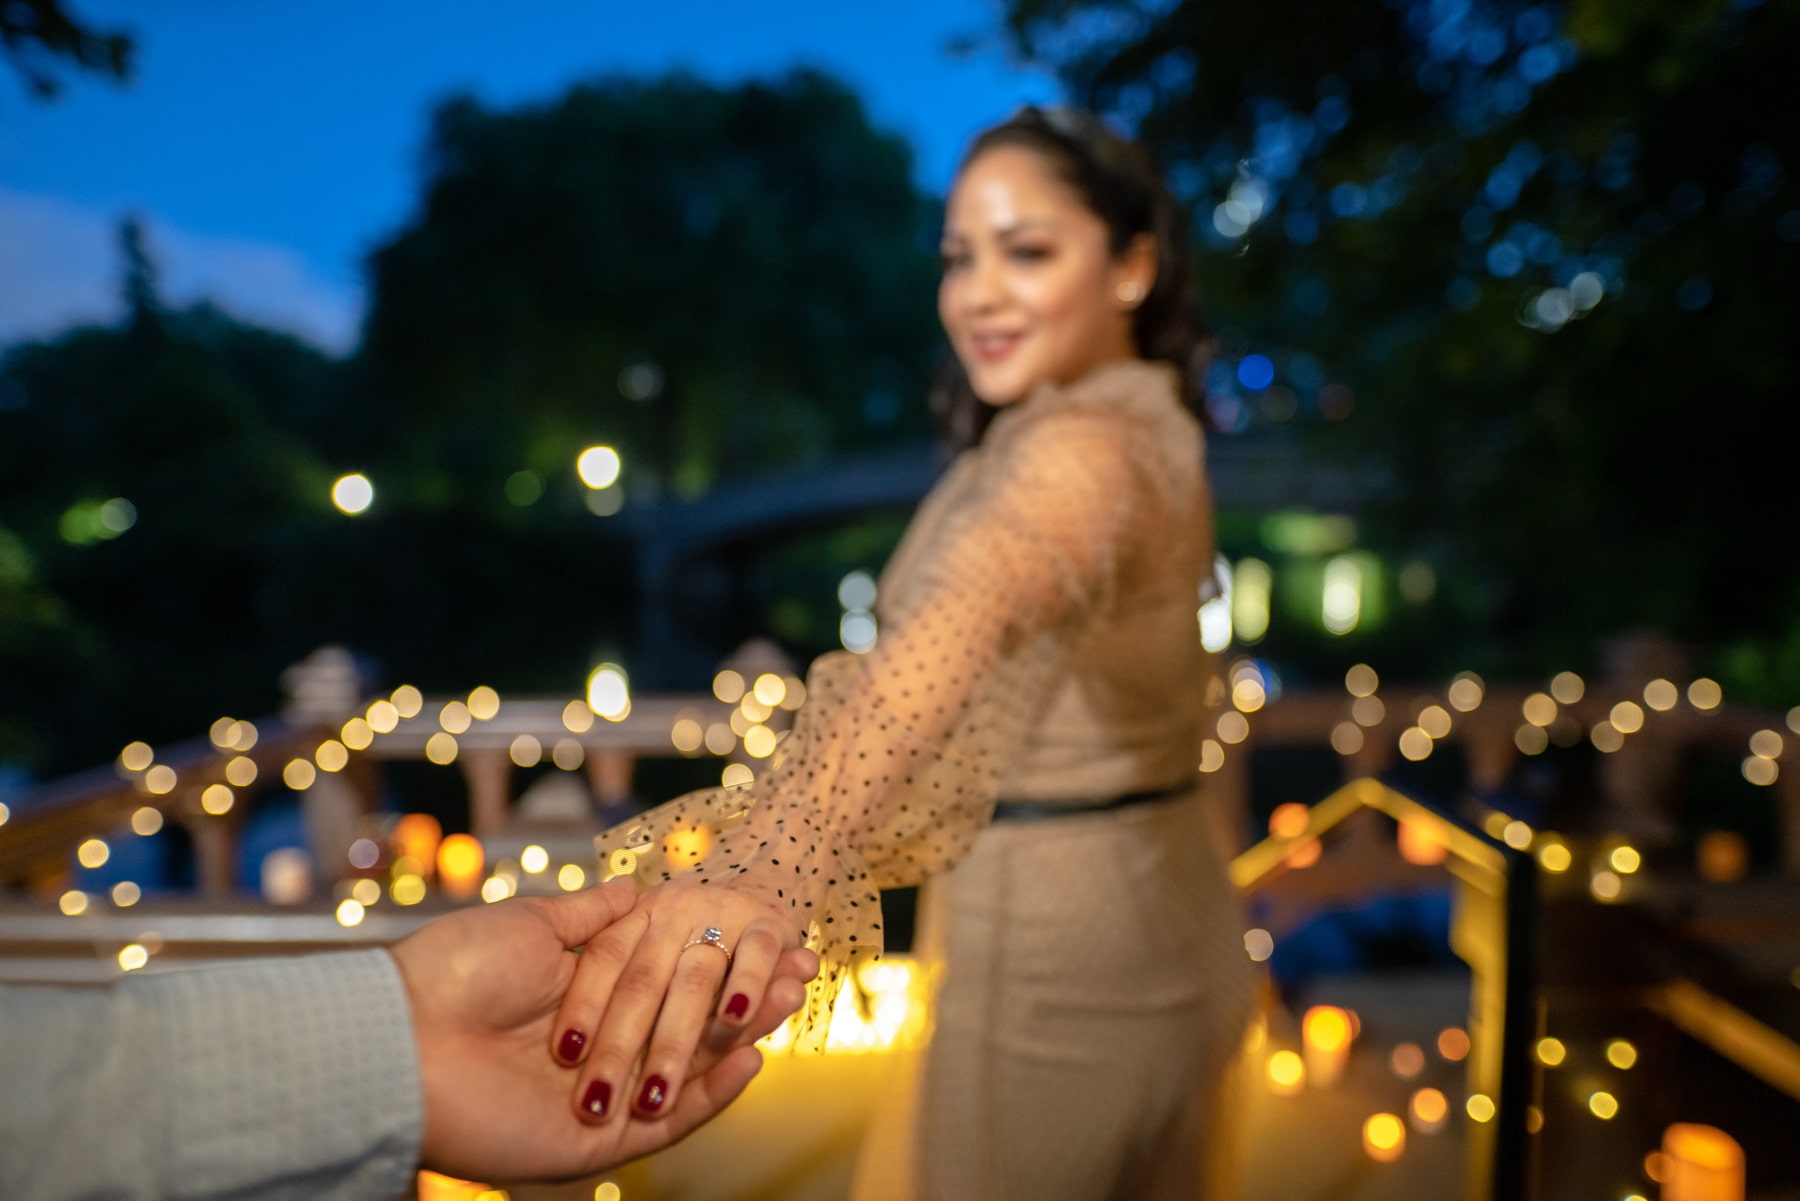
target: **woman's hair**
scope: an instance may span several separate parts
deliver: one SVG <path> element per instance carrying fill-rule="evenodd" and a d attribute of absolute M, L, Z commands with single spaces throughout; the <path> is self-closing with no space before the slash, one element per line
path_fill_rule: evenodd
<path fill-rule="evenodd" d="M 1107 227 L 1112 255 L 1121 255 L 1138 235 L 1150 235 L 1156 247 L 1156 278 L 1148 294 L 1133 312 L 1131 333 L 1136 350 L 1143 358 L 1171 363 L 1181 375 L 1183 399 L 1204 419 L 1202 380 L 1207 339 L 1192 309 L 1186 218 L 1171 197 L 1154 162 L 1143 147 L 1115 133 L 1096 117 L 1076 109 L 1026 106 L 1005 121 L 978 134 L 963 157 L 959 172 L 987 151 L 1004 146 L 1022 147 L 1039 155 L 1051 169 Z M 931 404 L 952 441 L 961 447 L 976 444 L 997 410 L 976 397 L 961 364 L 951 354 L 932 389 Z"/>

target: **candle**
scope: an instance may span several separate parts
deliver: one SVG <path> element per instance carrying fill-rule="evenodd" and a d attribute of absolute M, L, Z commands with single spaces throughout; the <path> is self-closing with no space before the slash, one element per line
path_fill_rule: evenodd
<path fill-rule="evenodd" d="M 1663 1139 L 1664 1164 L 1667 1176 L 1662 1189 L 1662 1201 L 1745 1201 L 1745 1156 L 1740 1145 L 1721 1129 L 1699 1124 L 1677 1123 L 1666 1128 Z"/>
<path fill-rule="evenodd" d="M 483 848 L 478 840 L 468 834 L 452 834 L 442 840 L 438 847 L 437 864 L 439 879 L 445 891 L 452 896 L 461 898 L 473 895 L 479 885 L 484 861 Z"/>

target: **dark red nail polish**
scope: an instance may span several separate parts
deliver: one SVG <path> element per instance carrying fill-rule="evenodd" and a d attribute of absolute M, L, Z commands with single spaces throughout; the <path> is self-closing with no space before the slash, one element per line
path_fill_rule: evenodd
<path fill-rule="evenodd" d="M 582 1098 L 582 1109 L 590 1115 L 597 1118 L 605 1116 L 611 1099 L 611 1086 L 604 1081 L 594 1080 L 588 1086 Z"/>
<path fill-rule="evenodd" d="M 572 1028 L 567 1030 L 562 1034 L 558 1047 L 558 1055 L 564 1062 L 573 1064 L 578 1061 L 586 1042 L 586 1036 L 578 1030 Z"/>
<path fill-rule="evenodd" d="M 638 1100 L 638 1108 L 646 1112 L 653 1113 L 659 1111 L 666 1100 L 668 1091 L 668 1082 L 659 1075 L 651 1075 L 644 1081 Z"/>
<path fill-rule="evenodd" d="M 730 999 L 725 1010 L 727 1016 L 733 1019 L 742 1019 L 746 1014 L 749 1007 L 749 999 L 745 993 L 735 993 Z"/>

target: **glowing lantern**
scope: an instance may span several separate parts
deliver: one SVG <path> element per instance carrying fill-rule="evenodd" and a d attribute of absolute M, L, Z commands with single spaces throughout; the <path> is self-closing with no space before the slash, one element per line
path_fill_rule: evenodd
<path fill-rule="evenodd" d="M 1307 1074 L 1318 1087 L 1330 1087 L 1341 1077 L 1352 1040 L 1352 1028 L 1348 1014 L 1339 1007 L 1319 1005 L 1307 1010 L 1302 1021 L 1303 1048 Z"/>
<path fill-rule="evenodd" d="M 452 834 L 442 840 L 437 849 L 437 866 L 440 883 L 449 895 L 460 898 L 472 896 L 479 886 L 484 860 L 483 848 L 478 840 L 468 834 Z"/>
<path fill-rule="evenodd" d="M 1666 1128 L 1662 1143 L 1668 1175 L 1662 1189 L 1663 1201 L 1743 1201 L 1745 1194 L 1745 1161 L 1742 1147 L 1723 1130 L 1699 1124 L 1677 1123 Z"/>

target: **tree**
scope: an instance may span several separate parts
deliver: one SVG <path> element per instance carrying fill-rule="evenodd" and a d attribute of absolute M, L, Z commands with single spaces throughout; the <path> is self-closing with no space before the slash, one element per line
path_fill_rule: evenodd
<path fill-rule="evenodd" d="M 1646 624 L 1698 642 L 1737 683 L 1776 704 L 1800 695 L 1800 567 L 1778 555 L 1787 507 L 1785 440 L 1772 437 L 1796 401 L 1796 269 L 1800 267 L 1800 146 L 1785 103 L 1800 42 L 1800 4 L 1785 0 L 1660 4 L 1483 0 L 1101 2 L 1010 0 L 1007 29 L 1020 52 L 1057 69 L 1076 98 L 1137 130 L 1162 156 L 1204 236 L 1200 272 L 1209 312 L 1223 327 L 1220 412 L 1255 424 L 1297 400 L 1301 415 L 1350 418 L 1312 423 L 1314 452 L 1379 453 L 1400 484 L 1368 532 L 1382 549 L 1435 564 L 1445 640 L 1413 661 L 1422 668 L 1483 661 L 1510 675 L 1585 657 L 1602 634 Z M 1277 388 L 1249 389 L 1232 371 L 1247 350 L 1271 355 Z"/>
<path fill-rule="evenodd" d="M 638 495 L 697 495 L 721 477 L 809 465 L 842 450 L 923 432 L 919 398 L 938 342 L 930 305 L 932 262 L 923 245 L 933 214 L 911 182 L 909 148 L 871 128 L 858 98 L 826 76 L 804 72 L 724 90 L 681 76 L 648 81 L 614 78 L 580 86 L 551 103 L 496 113 L 465 97 L 441 106 L 432 124 L 420 217 L 371 257 L 372 305 L 359 364 L 386 441 L 443 503 L 466 509 L 506 509 L 505 481 L 520 471 L 573 489 L 573 458 L 589 442 L 611 443 L 624 455 L 624 487 Z"/>
<path fill-rule="evenodd" d="M 65 86 L 56 73 L 59 66 L 70 65 L 123 82 L 130 77 L 135 44 L 130 36 L 117 30 L 99 30 L 77 18 L 61 0 L 0 0 L 0 49 L 22 77 L 28 90 L 40 99 L 54 99 Z"/>

